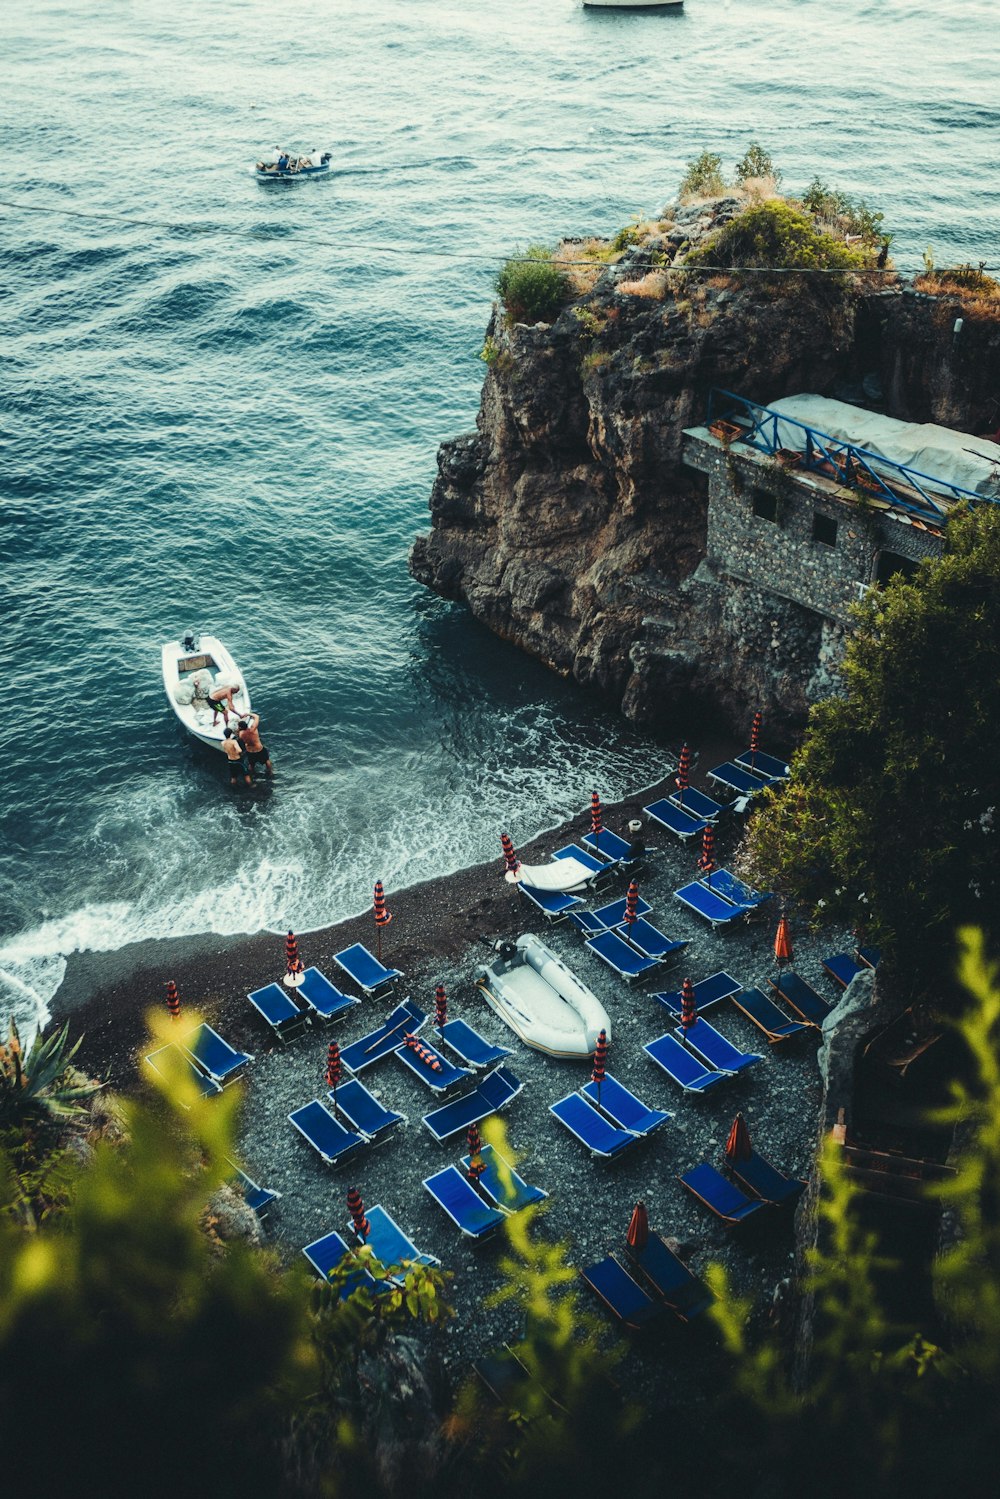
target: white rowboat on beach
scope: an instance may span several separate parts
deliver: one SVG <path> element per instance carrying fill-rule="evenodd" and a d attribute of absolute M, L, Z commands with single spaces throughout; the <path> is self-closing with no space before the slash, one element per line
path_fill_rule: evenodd
<path fill-rule="evenodd" d="M 498 958 L 476 969 L 475 981 L 486 1001 L 527 1046 L 557 1057 L 585 1059 L 593 1053 L 601 1029 L 611 1038 L 611 1022 L 597 998 L 537 936 L 525 933 L 515 943 L 498 943 Z"/>
<path fill-rule="evenodd" d="M 210 635 L 187 635 L 183 640 L 166 642 L 162 647 L 162 665 L 165 690 L 170 705 L 183 727 L 204 745 L 221 751 L 226 724 L 223 713 L 214 713 L 206 699 L 214 687 L 234 686 L 233 703 L 238 714 L 244 716 L 252 712 L 249 691 L 233 658 L 219 639 Z"/>

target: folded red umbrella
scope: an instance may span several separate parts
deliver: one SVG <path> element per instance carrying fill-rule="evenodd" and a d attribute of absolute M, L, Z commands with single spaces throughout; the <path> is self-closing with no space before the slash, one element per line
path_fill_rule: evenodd
<path fill-rule="evenodd" d="M 629 1246 L 641 1251 L 648 1244 L 649 1233 L 648 1213 L 644 1202 L 640 1200 L 636 1204 L 631 1217 L 626 1236 L 626 1241 Z"/>

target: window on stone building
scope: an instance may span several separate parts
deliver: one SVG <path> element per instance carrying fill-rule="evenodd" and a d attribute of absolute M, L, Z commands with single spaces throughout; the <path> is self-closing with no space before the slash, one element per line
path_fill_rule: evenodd
<path fill-rule="evenodd" d="M 758 489 L 752 489 L 751 494 L 753 515 L 776 523 L 778 516 L 778 503 L 776 495 L 766 490 Z"/>
<path fill-rule="evenodd" d="M 814 512 L 812 532 L 813 540 L 834 548 L 837 543 L 837 536 L 838 524 L 836 520 L 819 512 Z"/>
<path fill-rule="evenodd" d="M 876 577 L 876 583 L 880 586 L 884 586 L 893 576 L 901 574 L 904 578 L 910 578 L 917 570 L 918 564 L 911 559 L 888 551 L 883 551 L 879 555 Z"/>

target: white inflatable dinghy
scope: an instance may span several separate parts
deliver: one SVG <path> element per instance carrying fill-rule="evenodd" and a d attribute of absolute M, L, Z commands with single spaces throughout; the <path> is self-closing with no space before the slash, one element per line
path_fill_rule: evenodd
<path fill-rule="evenodd" d="M 498 942 L 496 959 L 476 969 L 475 981 L 487 1002 L 525 1044 L 555 1057 L 587 1059 L 593 1052 L 602 1028 L 611 1039 L 611 1022 L 597 998 L 537 936 L 524 933 L 515 943 Z"/>

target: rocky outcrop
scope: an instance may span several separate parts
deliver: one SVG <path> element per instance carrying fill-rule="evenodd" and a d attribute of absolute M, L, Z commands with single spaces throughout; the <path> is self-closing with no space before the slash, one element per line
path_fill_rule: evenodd
<path fill-rule="evenodd" d="M 749 706 L 765 708 L 773 728 L 800 722 L 811 701 L 828 694 L 844 635 L 811 610 L 713 574 L 705 564 L 706 496 L 703 477 L 682 466 L 682 431 L 704 422 L 709 392 L 718 386 L 762 402 L 805 390 L 879 406 L 894 415 L 981 431 L 997 425 L 989 395 L 1000 377 L 1000 324 L 967 317 L 959 339 L 952 333 L 955 305 L 902 287 L 848 280 L 666 273 L 662 268 L 743 205 L 728 198 L 667 212 L 664 228 L 611 263 L 595 266 L 594 281 L 549 324 L 511 326 L 495 308 L 487 333 L 488 367 L 476 431 L 442 444 L 431 500 L 432 531 L 415 542 L 409 563 L 414 577 L 447 598 L 464 601 L 478 620 L 564 674 L 611 697 L 631 720 L 654 725 L 693 697 L 743 725 Z"/>

